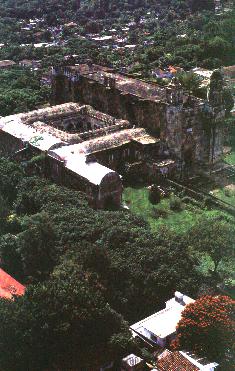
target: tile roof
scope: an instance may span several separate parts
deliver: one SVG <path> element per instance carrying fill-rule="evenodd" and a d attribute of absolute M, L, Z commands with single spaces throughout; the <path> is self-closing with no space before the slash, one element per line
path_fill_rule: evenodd
<path fill-rule="evenodd" d="M 199 371 L 200 369 L 186 358 L 179 352 L 178 351 L 172 352 L 166 349 L 158 358 L 157 365 L 157 370 L 160 371 Z"/>
<path fill-rule="evenodd" d="M 0 269 L 0 298 L 11 299 L 12 299 L 13 295 L 17 295 L 20 296 L 24 294 L 25 290 L 25 286 L 24 286 L 17 281 L 7 273 L 4 270 Z"/>

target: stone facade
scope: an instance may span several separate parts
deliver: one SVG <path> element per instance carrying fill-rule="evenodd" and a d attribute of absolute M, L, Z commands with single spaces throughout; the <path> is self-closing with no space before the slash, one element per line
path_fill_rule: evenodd
<path fill-rule="evenodd" d="M 128 131 L 129 123 L 122 120 L 117 120 L 107 115 L 101 113 L 88 106 L 81 106 L 75 103 L 71 103 L 40 110 L 5 117 L 0 119 L 0 151 L 1 156 L 10 158 L 21 162 L 27 172 L 35 171 L 35 165 L 39 174 L 48 177 L 57 183 L 86 193 L 90 205 L 95 208 L 120 207 L 122 199 L 122 180 L 119 174 L 115 171 L 90 158 L 93 148 L 97 148 L 97 137 L 102 139 L 102 135 L 104 129 L 112 132 L 124 129 Z M 32 159 L 36 156 L 40 156 L 40 164 L 34 165 L 34 170 L 32 167 Z M 105 149 L 105 143 L 101 140 L 99 147 Z M 91 126 L 89 131 L 87 127 L 89 122 Z M 86 140 L 82 137 L 86 134 Z M 75 130 L 74 125 L 79 128 Z"/>
<path fill-rule="evenodd" d="M 165 88 L 152 83 L 148 83 L 116 73 L 110 69 L 94 65 L 81 65 L 77 66 L 53 69 L 53 84 L 52 104 L 72 101 L 87 104 L 92 104 L 95 108 L 100 110 L 120 119 L 128 120 L 133 126 L 146 128 L 153 135 L 161 140 L 162 145 L 169 154 L 181 166 L 210 165 L 220 160 L 223 150 L 224 135 L 222 125 L 225 115 L 225 111 L 223 99 L 223 78 L 220 71 L 215 71 L 212 75 L 208 90 L 208 99 L 204 100 L 193 96 L 184 92 L 180 85 L 176 82 Z"/>

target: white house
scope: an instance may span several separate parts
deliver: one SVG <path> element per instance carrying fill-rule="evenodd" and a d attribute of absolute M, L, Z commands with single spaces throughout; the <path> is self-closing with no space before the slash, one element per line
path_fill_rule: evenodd
<path fill-rule="evenodd" d="M 178 323 L 181 318 L 181 314 L 187 304 L 195 302 L 193 299 L 179 292 L 175 292 L 175 296 L 171 299 L 166 302 L 166 308 L 130 326 L 134 338 L 137 336 L 154 345 L 158 345 L 164 347 L 174 338 L 176 331 L 176 327 Z"/>

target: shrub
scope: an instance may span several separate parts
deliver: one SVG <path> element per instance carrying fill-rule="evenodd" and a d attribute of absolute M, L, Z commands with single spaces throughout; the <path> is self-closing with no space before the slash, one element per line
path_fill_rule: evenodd
<path fill-rule="evenodd" d="M 167 209 L 166 208 L 166 207 L 162 205 L 161 207 L 160 204 L 157 208 L 153 208 L 152 210 L 152 214 L 154 218 L 167 218 L 169 214 L 169 210 Z"/>
<path fill-rule="evenodd" d="M 200 202 L 199 202 L 196 200 L 188 196 L 186 196 L 182 198 L 182 202 L 188 205 L 189 204 L 193 205 L 194 206 L 200 207 L 201 206 Z"/>
<path fill-rule="evenodd" d="M 212 199 L 209 197 L 205 197 L 203 202 L 204 206 L 204 207 L 211 208 L 212 207 L 214 203 Z"/>
<path fill-rule="evenodd" d="M 161 198 L 161 193 L 157 186 L 155 185 L 153 185 L 150 190 L 149 193 L 149 200 L 151 204 L 156 204 L 160 202 Z"/>
<path fill-rule="evenodd" d="M 176 211 L 181 211 L 183 207 L 182 206 L 182 201 L 179 197 L 175 196 L 172 196 L 170 199 L 170 204 L 169 202 L 170 208 L 171 210 Z"/>

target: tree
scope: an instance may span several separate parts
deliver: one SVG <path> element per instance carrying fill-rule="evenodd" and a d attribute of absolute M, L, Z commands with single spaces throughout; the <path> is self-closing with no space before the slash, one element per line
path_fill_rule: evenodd
<path fill-rule="evenodd" d="M 16 196 L 17 192 L 17 186 L 23 176 L 23 174 L 22 170 L 18 164 L 9 161 L 1 158 L 0 161 L 0 175 L 1 173 L 0 182 L 0 193 L 3 197 L 4 199 L 10 203 L 13 202 Z"/>
<path fill-rule="evenodd" d="M 189 2 L 191 6 L 191 8 L 193 12 L 205 10 L 214 10 L 215 6 L 214 0 L 190 0 Z"/>
<path fill-rule="evenodd" d="M 235 238 L 235 229 L 232 220 L 227 215 L 220 212 L 207 212 L 202 215 L 191 230 L 189 238 L 189 244 L 191 245 L 192 249 L 209 255 L 212 260 L 214 264 L 214 272 L 216 272 L 221 261 L 227 257 L 231 257 L 234 256 Z"/>
<path fill-rule="evenodd" d="M 126 349 L 122 351 L 117 339 L 124 337 L 125 341 L 131 345 L 131 335 L 126 324 L 121 316 L 112 309 L 103 297 L 102 290 L 98 287 L 94 276 L 82 270 L 77 265 L 58 272 L 48 282 L 28 287 L 24 297 L 17 298 L 14 302 L 0 301 L 0 350 L 2 355 L 0 359 L 0 368 L 9 371 L 19 371 L 32 370 L 39 371 L 47 369 L 52 370 L 67 370 L 74 369 L 81 371 L 88 369 L 96 369 L 107 361 L 111 361 L 115 355 L 123 356 Z"/>
<path fill-rule="evenodd" d="M 230 355 L 235 339 L 235 325 L 233 316 L 235 307 L 235 302 L 227 296 L 219 296 L 215 297 L 207 295 L 200 298 L 193 303 L 187 305 L 183 312 L 177 327 L 177 335 L 176 339 L 173 343 L 173 348 L 194 351 L 198 354 L 207 357 L 211 360 L 220 362 L 226 355 Z"/>
<path fill-rule="evenodd" d="M 43 211 L 30 217 L 26 216 L 22 219 L 21 224 L 23 231 L 17 235 L 18 243 L 18 252 L 20 255 L 22 262 L 24 273 L 28 280 L 45 280 L 54 267 L 58 258 L 58 254 L 56 246 L 56 234 L 52 222 L 51 224 L 50 216 Z"/>
<path fill-rule="evenodd" d="M 180 73 L 178 77 L 180 82 L 185 89 L 189 91 L 189 93 L 192 93 L 199 88 L 200 84 L 200 78 L 195 74 L 191 72 L 189 73 Z"/>

